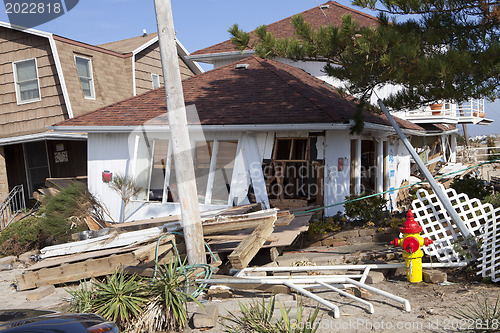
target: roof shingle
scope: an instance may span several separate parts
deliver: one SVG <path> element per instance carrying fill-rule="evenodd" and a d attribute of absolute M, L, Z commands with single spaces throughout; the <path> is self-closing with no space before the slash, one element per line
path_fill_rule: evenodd
<path fill-rule="evenodd" d="M 347 123 L 353 119 L 356 105 L 353 101 L 342 97 L 329 85 L 297 68 L 274 60 L 265 60 L 255 57 L 250 57 L 238 62 L 249 64 L 247 69 L 236 69 L 235 63 L 212 70 L 183 81 L 183 88 L 186 106 L 195 105 L 201 125 L 289 124 L 326 123 Z M 167 117 L 163 116 L 166 112 L 166 101 L 164 88 L 159 88 L 60 123 L 55 126 L 137 126 L 146 124 L 168 124 Z M 390 126 L 388 120 L 382 115 L 375 114 L 367 111 L 365 115 L 365 122 Z M 420 126 L 397 118 L 400 126 L 408 129 L 423 130 Z M 188 123 L 197 125 L 197 120 L 188 113 Z"/>
<path fill-rule="evenodd" d="M 332 24 L 335 26 L 340 26 L 342 22 L 342 16 L 349 14 L 362 26 L 374 26 L 378 25 L 378 19 L 370 15 L 342 5 L 334 1 L 329 1 L 319 7 L 319 6 L 300 13 L 303 17 L 305 21 L 309 23 L 313 28 L 317 28 Z M 290 21 L 292 17 L 288 17 L 281 20 L 267 25 L 267 31 L 273 33 L 275 37 L 280 38 L 295 36 L 293 27 Z M 237 51 L 230 39 L 225 41 L 192 53 L 191 56 Z M 254 37 L 254 32 L 252 32 L 252 37 Z"/>

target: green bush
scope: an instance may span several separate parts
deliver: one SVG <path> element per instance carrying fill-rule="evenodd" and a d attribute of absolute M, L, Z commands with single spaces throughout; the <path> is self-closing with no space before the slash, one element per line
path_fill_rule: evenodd
<path fill-rule="evenodd" d="M 186 326 L 188 319 L 186 301 L 193 301 L 203 308 L 199 302 L 189 291 L 196 290 L 194 284 L 196 269 L 185 265 L 178 258 L 166 264 L 156 266 L 156 274 L 151 278 L 142 278 L 135 276 L 127 276 L 122 270 L 118 270 L 113 274 L 102 280 L 92 280 L 89 287 L 85 282 L 81 283 L 80 289 L 74 290 L 67 290 L 70 295 L 70 311 L 81 312 L 94 312 L 109 320 L 115 321 L 121 329 L 130 332 L 178 331 Z"/>
<path fill-rule="evenodd" d="M 495 193 L 488 196 L 484 197 L 483 202 L 485 203 L 489 203 L 491 204 L 496 208 L 500 207 L 500 193 L 498 192 Z"/>
<path fill-rule="evenodd" d="M 68 241 L 72 233 L 87 230 L 86 224 L 74 224 L 69 218 L 84 214 L 88 206 L 88 192 L 86 186 L 81 183 L 74 183 L 56 194 L 45 199 L 36 216 L 32 216 L 12 223 L 0 233 L 0 254 L 5 255 L 18 255 L 26 251 L 32 250 L 44 246 L 47 238 L 63 242 Z"/>
<path fill-rule="evenodd" d="M 348 220 L 339 213 L 338 213 L 331 217 L 322 217 L 312 221 L 309 224 L 308 232 L 314 234 L 320 234 L 328 232 L 334 232 L 340 230 L 345 222 Z"/>
<path fill-rule="evenodd" d="M 345 208 L 345 215 L 351 218 L 356 219 L 362 219 L 365 223 L 370 222 L 379 223 L 383 221 L 386 216 L 385 208 L 386 209 L 387 200 L 380 196 L 374 196 L 367 198 L 358 200 L 346 203 L 344 206 Z M 346 197 L 346 201 L 349 201 L 361 198 L 361 196 L 357 196 L 353 195 L 353 196 Z"/>
<path fill-rule="evenodd" d="M 231 312 L 229 317 L 223 317 L 221 323 L 224 327 L 224 332 L 233 333 L 246 332 L 267 333 L 271 332 L 276 333 L 313 333 L 317 331 L 320 325 L 317 319 L 319 312 L 319 305 L 315 308 L 314 312 L 310 313 L 306 320 L 304 313 L 304 306 L 300 300 L 297 301 L 297 310 L 295 319 L 291 318 L 290 313 L 290 309 L 279 304 L 281 318 L 275 319 L 276 300 L 274 296 L 266 303 L 265 299 L 258 301 L 254 300 L 251 304 L 247 305 L 240 303 L 241 316 L 237 316 Z"/>
<path fill-rule="evenodd" d="M 8 256 L 9 255 L 18 255 L 34 248 L 38 247 L 45 234 L 39 218 L 32 216 L 28 217 L 28 218 L 18 221 L 12 223 L 0 233 L 0 255 Z"/>
<path fill-rule="evenodd" d="M 462 193 L 466 194 L 470 198 L 476 198 L 482 201 L 486 197 L 492 194 L 493 190 L 491 186 L 487 186 L 484 180 L 478 177 L 474 176 L 470 174 L 466 174 L 461 178 L 456 176 L 453 181 L 450 185 L 450 188 L 456 189 L 457 193 Z"/>

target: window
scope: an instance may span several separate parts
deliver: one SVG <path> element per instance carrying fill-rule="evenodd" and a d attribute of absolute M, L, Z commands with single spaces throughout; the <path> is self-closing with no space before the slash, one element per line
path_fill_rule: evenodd
<path fill-rule="evenodd" d="M 94 99 L 95 95 L 92 70 L 92 65 L 90 59 L 77 56 L 75 56 L 75 60 L 77 69 L 81 84 L 84 97 L 90 99 Z"/>
<path fill-rule="evenodd" d="M 135 141 L 135 148 L 133 168 L 132 173 L 137 185 L 143 189 L 134 200 L 156 202 L 178 202 L 177 182 L 175 172 L 175 167 L 172 144 L 168 139 L 161 137 L 147 138 L 136 136 Z M 194 147 L 194 163 L 199 203 L 204 204 L 227 205 L 228 201 L 237 147 L 237 141 L 216 141 L 197 141 Z"/>
<path fill-rule="evenodd" d="M 160 87 L 160 79 L 159 75 L 155 74 L 151 74 L 152 76 L 152 81 L 153 89 L 156 89 Z"/>
<path fill-rule="evenodd" d="M 33 102 L 41 100 L 40 96 L 40 92 L 38 76 L 37 69 L 36 59 L 31 59 L 13 63 L 14 69 L 14 75 L 16 92 L 17 100 L 18 104 Z"/>

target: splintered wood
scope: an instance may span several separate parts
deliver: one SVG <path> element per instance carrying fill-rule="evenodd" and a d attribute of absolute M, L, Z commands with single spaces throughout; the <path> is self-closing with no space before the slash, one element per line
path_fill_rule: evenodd
<path fill-rule="evenodd" d="M 229 261 L 230 261 L 233 268 L 237 269 L 241 269 L 245 268 L 248 264 L 255 256 L 262 246 L 267 240 L 274 230 L 274 223 L 277 219 L 277 214 L 268 218 L 261 222 L 259 226 L 256 227 L 252 234 L 245 238 L 238 246 L 228 257 Z"/>
<path fill-rule="evenodd" d="M 167 262 L 179 252 L 182 258 L 185 254 L 185 245 L 180 237 L 168 232 L 182 231 L 182 223 L 177 215 L 153 219 L 113 225 L 109 234 L 95 238 L 47 247 L 41 250 L 41 261 L 28 268 L 17 279 L 17 290 L 25 290 L 47 285 L 60 284 L 108 275 L 120 268 L 126 268 L 126 272 L 138 272 L 142 275 L 150 274 L 148 268 L 155 264 L 157 242 L 162 236 L 158 252 L 159 261 Z M 312 213 L 296 217 L 288 211 L 279 211 L 278 209 L 256 210 L 258 205 L 249 205 L 216 212 L 205 212 L 202 222 L 204 236 L 214 253 L 229 253 L 228 259 L 233 268 L 244 269 L 263 247 L 267 248 L 290 245 L 299 234 L 306 229 Z M 213 265 L 221 265 L 220 259 Z"/>

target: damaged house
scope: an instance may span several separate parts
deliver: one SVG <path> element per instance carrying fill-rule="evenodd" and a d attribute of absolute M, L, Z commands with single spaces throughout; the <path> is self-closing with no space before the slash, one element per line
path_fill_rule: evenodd
<path fill-rule="evenodd" d="M 365 111 L 365 129 L 360 135 L 350 133 L 356 105 L 350 98 L 341 97 L 332 86 L 298 68 L 273 60 L 265 60 L 252 56 L 184 80 L 183 85 L 199 199 L 201 210 L 211 210 L 253 202 L 261 203 L 263 207 L 275 206 L 284 207 L 315 205 L 332 205 L 343 202 L 346 196 L 394 189 L 410 177 L 410 156 L 385 117 Z M 121 199 L 106 183 L 116 175 L 126 175 L 135 180 L 142 190 L 127 206 L 124 220 L 135 220 L 180 213 L 179 207 L 166 106 L 165 91 L 159 88 L 57 124 L 52 127 L 55 132 L 88 133 L 88 182 L 90 191 L 108 206 L 112 218 L 116 221 L 121 220 Z M 396 119 L 407 135 L 418 136 L 426 133 L 423 128 L 406 120 Z M 335 215 L 343 206 L 335 206 L 326 210 L 326 215 Z M 389 197 L 394 201 L 397 193 L 393 192 Z"/>

